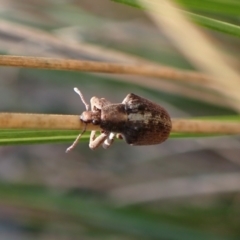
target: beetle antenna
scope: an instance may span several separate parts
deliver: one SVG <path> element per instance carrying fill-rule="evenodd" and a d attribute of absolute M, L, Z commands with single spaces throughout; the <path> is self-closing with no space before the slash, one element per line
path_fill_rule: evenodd
<path fill-rule="evenodd" d="M 84 134 L 86 130 L 87 124 L 85 124 L 85 126 L 83 130 L 77 137 L 71 146 L 66 149 L 66 153 L 67 153 L 73 149 L 77 144 L 82 135 Z"/>
<path fill-rule="evenodd" d="M 83 96 L 83 95 L 79 89 L 75 87 L 74 90 L 80 97 L 81 100 L 85 106 L 87 111 L 89 110 L 89 106 L 86 102 Z"/>

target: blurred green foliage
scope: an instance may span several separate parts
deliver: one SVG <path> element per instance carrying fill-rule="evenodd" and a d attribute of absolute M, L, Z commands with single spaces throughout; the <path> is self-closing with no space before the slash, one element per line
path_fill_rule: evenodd
<path fill-rule="evenodd" d="M 116 203 L 109 200 L 107 193 L 110 184 L 105 179 L 106 189 L 97 191 L 93 188 L 76 187 L 54 187 L 54 180 L 35 184 L 30 175 L 35 175 L 36 166 L 32 166 L 29 162 L 44 163 L 44 160 L 59 172 L 63 168 L 60 160 L 69 161 L 62 150 L 62 159 L 53 159 L 52 151 L 48 151 L 49 159 L 39 159 L 34 155 L 23 153 L 10 147 L 1 149 L 1 163 L 14 161 L 15 172 L 10 169 L 7 174 L 17 175 L 15 171 L 21 171 L 21 161 L 30 166 L 30 173 L 21 180 L 30 184 L 23 184 L 19 181 L 5 182 L 1 171 L 0 194 L 0 236 L 12 236 L 16 233 L 15 239 L 121 239 L 204 240 L 240 239 L 240 220 L 239 193 L 227 194 L 211 201 L 204 205 L 204 196 L 197 197 L 202 204 L 191 205 L 189 199 L 150 202 L 131 206 L 120 206 Z M 27 97 L 31 93 L 34 100 L 37 93 L 36 88 L 42 95 L 35 101 L 46 101 L 44 112 L 69 114 L 73 111 L 62 103 L 72 99 L 66 92 L 81 83 L 81 87 L 87 87 L 91 95 L 95 95 L 92 90 L 106 89 L 107 93 L 117 98 L 122 97 L 122 92 L 127 93 L 132 89 L 145 94 L 151 97 L 173 105 L 178 109 L 187 111 L 191 118 L 197 117 L 225 121 L 240 121 L 239 116 L 232 109 L 217 106 L 182 96 L 139 86 L 132 83 L 125 83 L 114 79 L 81 73 L 58 71 L 32 70 L 20 70 L 18 82 L 6 82 L 9 88 L 15 86 L 18 92 L 23 92 L 8 109 L 14 111 L 18 107 L 27 102 L 23 109 L 30 112 L 38 112 L 43 110 L 36 104 L 32 104 Z M 177 0 L 186 9 L 191 19 L 200 25 L 235 38 L 240 36 L 239 19 L 240 1 L 205 0 L 199 1 Z M 21 23 L 50 31 L 57 27 L 57 20 L 61 20 L 60 26 L 76 25 L 90 27 L 96 32 L 102 22 L 99 17 L 92 16 L 93 21 L 85 12 L 76 7 L 68 6 L 69 0 L 62 5 L 58 1 L 55 7 L 49 7 L 40 1 L 41 5 L 33 15 L 35 20 L 42 9 L 45 14 L 42 18 L 46 20 L 45 24 L 27 20 L 28 14 L 20 21 L 17 14 L 5 14 L 6 18 Z M 72 142 L 78 134 L 78 131 L 52 131 L 0 130 L 0 145 Z M 136 43 L 127 45 L 117 42 L 115 49 L 125 50 L 150 59 L 162 60 L 166 63 L 190 68 L 190 64 L 183 60 L 181 56 L 163 51 L 161 56 L 157 57 L 158 53 L 150 44 L 145 48 L 140 45 L 133 48 Z M 115 160 L 121 162 L 130 161 L 130 157 L 126 160 L 123 156 L 124 147 L 117 153 L 94 152 L 94 157 L 104 169 L 105 167 L 99 156 L 103 155 L 112 162 Z M 171 178 L 177 168 L 184 169 L 181 174 L 191 175 L 188 165 L 192 162 L 199 168 L 200 163 L 194 161 L 195 157 L 190 157 L 190 161 L 184 164 L 182 160 L 169 174 Z M 89 166 L 94 159 L 89 159 L 88 154 L 81 149 L 76 155 L 71 155 L 72 161 L 65 163 L 70 165 L 74 160 L 80 162 L 79 170 L 86 157 Z M 103 184 L 92 177 L 88 168 L 87 171 L 78 173 L 82 177 L 81 181 L 77 182 L 79 187 L 85 178 L 93 185 Z M 65 96 L 56 94 L 51 102 L 43 93 L 50 89 L 59 89 L 63 87 Z M 98 35 L 94 34 L 86 40 L 108 47 L 114 46 L 112 42 L 97 39 Z M 131 180 L 135 183 L 148 181 L 147 177 L 154 174 L 147 169 L 138 173 L 143 177 Z M 140 7 L 135 0 L 111 0 L 130 6 Z M 213 168 L 221 168 L 223 161 L 221 157 L 218 162 L 209 161 L 209 172 Z M 120 179 L 127 185 L 127 180 L 120 170 L 116 175 L 106 170 L 107 174 Z M 164 168 L 164 164 L 171 163 L 180 158 L 173 150 L 173 157 L 162 162 L 160 168 Z M 171 138 L 204 137 L 200 136 L 180 133 L 171 135 Z M 17 6 L 30 9 L 31 1 L 25 1 Z M 64 175 L 66 183 L 75 173 L 73 168 L 70 172 Z M 56 179 L 60 176 L 51 170 L 43 175 L 43 179 L 52 174 Z M 129 163 L 124 171 L 129 173 L 128 177 L 134 173 Z M 92 1 L 92 9 L 101 9 L 102 5 Z M 239 165 L 230 166 L 226 171 L 239 170 Z M 5 92 L 1 91 L 1 98 L 3 104 L 13 98 L 3 99 Z M 16 152 L 17 160 L 13 161 L 9 156 L 12 152 Z M 81 140 L 86 142 L 89 138 L 89 133 L 85 133 Z M 93 175 L 99 174 L 98 168 L 93 166 Z M 84 107 L 77 102 L 75 106 L 80 105 L 78 115 Z M 161 153 L 157 151 L 157 161 L 161 160 Z M 176 144 L 175 148 L 181 148 L 182 144 Z M 202 157 L 203 162 L 209 160 L 204 158 L 204 153 Z M 46 13 L 53 13 L 50 18 Z M 135 155 L 133 158 L 137 160 L 139 156 Z M 153 170 L 161 170 L 154 166 Z M 106 37 L 111 37 L 105 33 Z"/>

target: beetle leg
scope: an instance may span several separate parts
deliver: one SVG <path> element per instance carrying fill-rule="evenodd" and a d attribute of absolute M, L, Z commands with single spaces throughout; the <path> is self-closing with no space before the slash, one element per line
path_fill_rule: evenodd
<path fill-rule="evenodd" d="M 90 138 L 90 142 L 93 142 L 95 140 L 96 136 L 96 131 L 91 131 Z"/>
<path fill-rule="evenodd" d="M 93 150 L 99 147 L 107 138 L 109 134 L 110 133 L 106 132 L 101 133 L 97 138 L 96 135 L 96 131 L 92 131 L 90 137 L 89 147 Z M 91 110 L 94 111 L 101 111 L 102 108 L 107 105 L 111 104 L 111 102 L 110 102 L 104 98 L 102 98 L 92 97 L 90 101 L 91 106 Z"/>
<path fill-rule="evenodd" d="M 108 137 L 109 133 L 103 132 L 105 133 L 101 133 L 97 138 L 96 135 L 96 131 L 92 131 L 90 136 L 90 140 L 89 145 L 90 149 L 94 150 L 95 149 L 99 147 L 106 139 Z"/>
<path fill-rule="evenodd" d="M 114 139 L 117 134 L 112 132 L 111 132 L 103 143 L 102 145 L 104 149 L 106 149 L 110 147 L 114 141 Z"/>

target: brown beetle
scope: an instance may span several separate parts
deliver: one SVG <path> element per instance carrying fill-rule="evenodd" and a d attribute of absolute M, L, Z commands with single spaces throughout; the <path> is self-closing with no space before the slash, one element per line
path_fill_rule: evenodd
<path fill-rule="evenodd" d="M 128 94 L 122 103 L 114 104 L 103 98 L 92 97 L 90 101 L 91 107 L 91 111 L 89 111 L 89 106 L 85 101 L 81 92 L 76 88 L 73 90 L 78 94 L 85 105 L 87 111 L 84 111 L 79 118 L 86 124 L 91 123 L 95 125 L 99 125 L 102 130 L 100 135 L 96 137 L 96 131 L 91 131 L 89 147 L 94 150 L 101 145 L 105 148 L 108 148 L 113 142 L 115 137 L 124 139 L 128 144 L 135 145 L 150 145 L 162 143 L 168 138 L 172 127 L 171 119 L 167 111 L 162 107 L 144 98 L 138 96 L 132 93 Z M 67 152 L 74 148 L 81 136 L 85 132 L 86 126 L 82 133 L 77 138 L 71 146 L 66 150 Z"/>

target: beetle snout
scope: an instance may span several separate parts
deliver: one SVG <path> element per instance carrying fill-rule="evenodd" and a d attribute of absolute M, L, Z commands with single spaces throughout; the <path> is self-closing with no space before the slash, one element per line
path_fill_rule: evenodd
<path fill-rule="evenodd" d="M 85 111 L 80 115 L 80 118 L 83 122 L 88 123 L 93 123 L 94 125 L 98 125 L 101 121 L 100 111 Z"/>
<path fill-rule="evenodd" d="M 80 116 L 80 118 L 83 122 L 88 123 L 90 123 L 92 120 L 92 115 L 90 111 L 84 111 Z"/>

